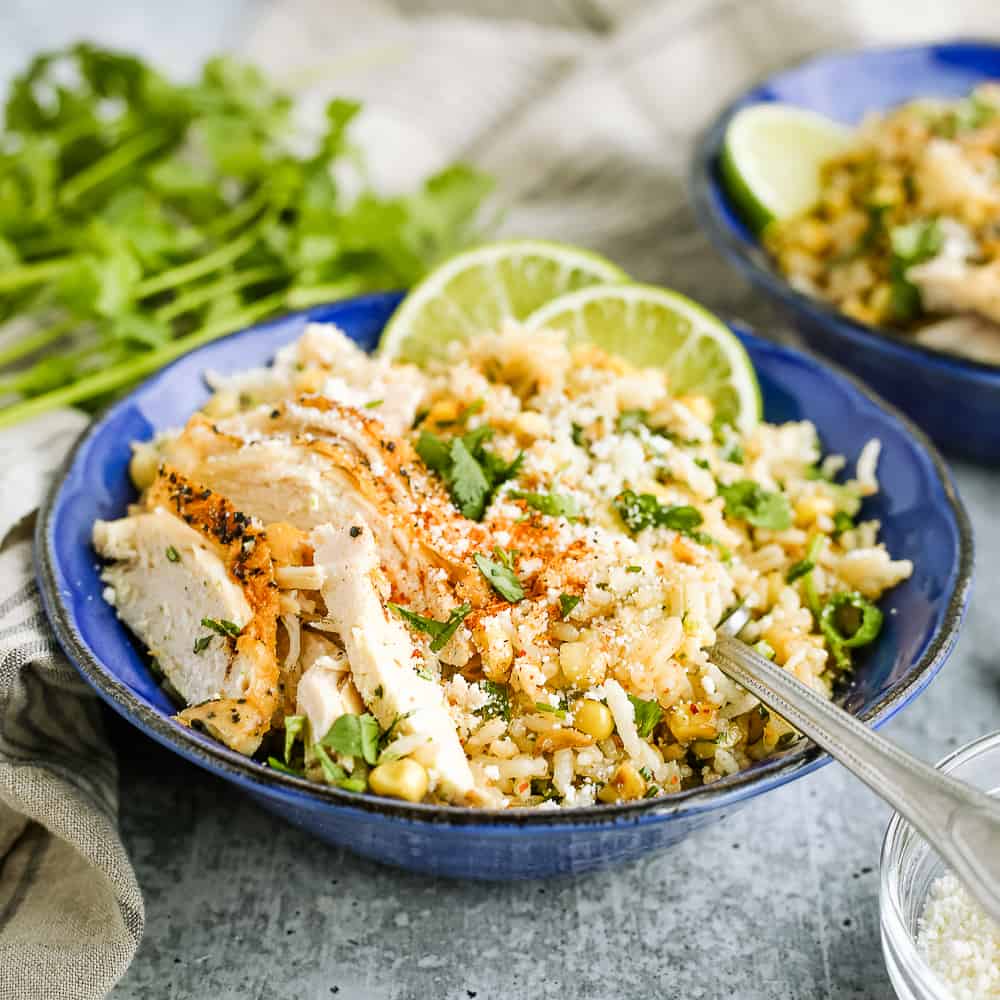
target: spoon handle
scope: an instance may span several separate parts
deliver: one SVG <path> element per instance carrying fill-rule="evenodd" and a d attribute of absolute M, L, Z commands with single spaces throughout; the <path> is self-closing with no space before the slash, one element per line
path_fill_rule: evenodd
<path fill-rule="evenodd" d="M 1000 921 L 1000 802 L 977 789 L 944 774 L 899 748 L 736 638 L 720 634 L 710 656 L 719 668 L 833 756 L 881 797 L 917 829 L 995 920 Z"/>

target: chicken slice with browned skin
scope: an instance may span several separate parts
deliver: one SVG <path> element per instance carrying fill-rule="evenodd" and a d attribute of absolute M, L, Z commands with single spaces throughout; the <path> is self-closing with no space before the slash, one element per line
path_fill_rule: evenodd
<path fill-rule="evenodd" d="M 423 738 L 411 755 L 427 768 L 439 794 L 457 803 L 469 802 L 477 797 L 473 776 L 440 686 L 433 680 L 421 677 L 416 669 L 424 663 L 404 624 L 385 607 L 382 589 L 385 583 L 379 562 L 379 553 L 368 525 L 322 525 L 312 533 L 316 563 L 324 568 L 325 582 L 322 589 L 328 620 L 337 633 L 345 649 L 355 686 L 384 731 L 394 724 L 400 735 Z"/>
<path fill-rule="evenodd" d="M 155 655 L 167 678 L 190 707 L 179 713 L 179 721 L 202 728 L 240 753 L 253 754 L 269 728 L 280 697 L 280 677 L 275 655 L 278 600 L 272 556 L 264 533 L 226 499 L 165 466 L 144 498 L 144 510 L 119 521 L 95 523 L 94 544 L 99 554 L 113 561 L 102 574 L 114 592 L 117 613 Z"/>
<path fill-rule="evenodd" d="M 470 556 L 487 545 L 482 525 L 463 519 L 405 439 L 389 436 L 378 420 L 320 397 L 307 397 L 297 402 L 243 415 L 214 426 L 201 416 L 192 419 L 183 433 L 168 446 L 171 460 L 263 521 L 284 519 L 302 531 L 324 524 L 350 524 L 363 521 L 372 526 L 383 568 L 392 585 L 394 600 L 430 617 L 445 620 L 455 606 L 467 601 L 479 608 L 491 603 L 490 591 Z M 462 664 L 469 659 L 468 639 L 461 631 L 441 654 L 447 662 Z"/>

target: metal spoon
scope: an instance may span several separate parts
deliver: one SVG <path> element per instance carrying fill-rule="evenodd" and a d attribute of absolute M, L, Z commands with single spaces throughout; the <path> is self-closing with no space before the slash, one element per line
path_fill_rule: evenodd
<path fill-rule="evenodd" d="M 1000 922 L 1000 802 L 982 791 L 942 773 L 898 748 L 832 702 L 827 700 L 736 638 L 750 617 L 749 611 L 741 607 L 719 626 L 717 641 L 709 656 L 717 666 L 835 758 L 889 804 L 924 837 L 995 921 Z"/>

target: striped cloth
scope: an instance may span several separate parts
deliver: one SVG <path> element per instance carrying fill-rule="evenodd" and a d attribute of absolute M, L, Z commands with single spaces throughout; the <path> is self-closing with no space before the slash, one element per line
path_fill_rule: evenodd
<path fill-rule="evenodd" d="M 566 239 L 603 250 L 637 277 L 666 282 L 721 310 L 767 325 L 772 317 L 709 251 L 686 206 L 685 178 L 692 137 L 715 108 L 756 78 L 819 49 L 912 39 L 1000 34 L 1000 5 L 972 0 L 916 5 L 906 0 L 720 0 L 349 0 L 285 0 L 258 5 L 247 53 L 301 92 L 315 114 L 333 92 L 366 101 L 357 139 L 370 150 L 376 186 L 401 189 L 457 156 L 470 159 L 498 176 L 507 232 Z M 0 1000 L 90 1000 L 104 996 L 130 963 L 142 933 L 143 901 L 116 829 L 116 767 L 102 732 L 97 704 L 56 648 L 42 618 L 30 560 L 31 514 L 84 418 L 65 411 L 0 436 L 0 794 Z"/>

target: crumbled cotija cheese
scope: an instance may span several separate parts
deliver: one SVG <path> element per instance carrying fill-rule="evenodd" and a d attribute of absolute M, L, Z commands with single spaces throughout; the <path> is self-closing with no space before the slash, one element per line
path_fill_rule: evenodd
<path fill-rule="evenodd" d="M 987 1000 L 1000 998 L 1000 928 L 972 898 L 954 875 L 948 872 L 933 883 L 919 926 L 918 946 L 931 968 L 950 990 L 955 1000 Z"/>

